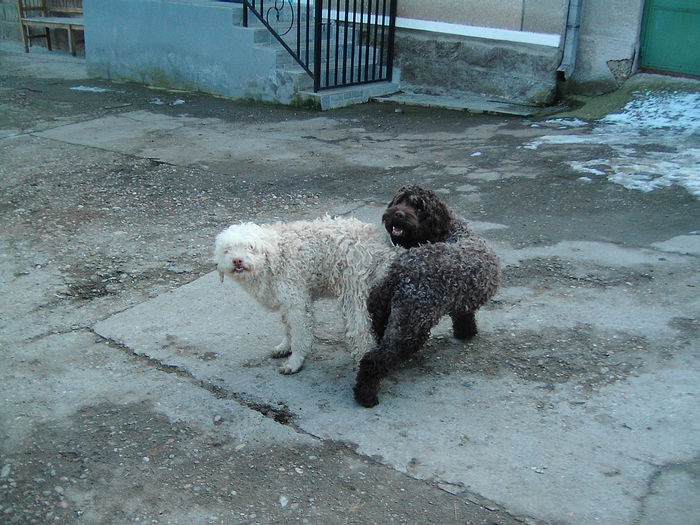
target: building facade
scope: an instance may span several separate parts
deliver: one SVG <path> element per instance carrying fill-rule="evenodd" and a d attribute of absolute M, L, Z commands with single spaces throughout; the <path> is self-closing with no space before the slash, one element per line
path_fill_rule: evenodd
<path fill-rule="evenodd" d="M 532 105 L 549 105 L 563 92 L 594 94 L 612 91 L 641 67 L 689 75 L 700 75 L 700 36 L 700 0 L 430 0 L 398 0 L 397 7 L 394 65 L 400 74 L 400 88 L 432 94 L 480 93 L 499 100 Z M 123 42 L 139 38 L 138 27 L 144 24 L 149 25 L 147 36 L 161 30 L 144 49 L 152 54 L 168 52 L 167 62 L 187 64 L 198 80 L 194 88 L 235 97 L 247 90 L 226 89 L 225 84 L 235 82 L 236 49 L 240 49 L 242 62 L 250 62 L 251 54 L 240 47 L 227 45 L 225 31 L 221 38 L 222 24 L 237 24 L 232 17 L 221 23 L 222 15 L 215 15 L 218 35 L 210 44 L 191 35 L 207 29 L 153 24 L 146 17 L 140 23 L 139 15 L 171 13 L 173 21 L 186 12 L 233 9 L 235 5 L 213 0 L 84 0 L 86 15 L 86 57 L 96 75 L 152 82 L 156 75 L 129 78 L 127 65 L 108 62 L 123 61 L 128 49 L 119 50 Z M 14 0 L 0 0 L 0 38 L 19 40 Z M 191 63 L 216 51 L 195 47 L 216 45 L 225 50 L 222 68 L 213 63 L 205 69 L 220 78 L 203 79 L 204 70 Z M 119 11 L 128 12 L 130 17 L 120 31 Z M 179 87 L 187 87 L 187 78 L 177 73 Z M 194 37 L 192 43 L 175 41 Z M 102 56 L 107 49 L 113 49 L 109 56 Z M 174 59 L 173 52 L 185 55 Z M 256 74 L 262 76 L 256 61 Z M 167 42 L 161 49 L 156 42 Z M 155 68 L 160 60 L 152 59 Z"/>

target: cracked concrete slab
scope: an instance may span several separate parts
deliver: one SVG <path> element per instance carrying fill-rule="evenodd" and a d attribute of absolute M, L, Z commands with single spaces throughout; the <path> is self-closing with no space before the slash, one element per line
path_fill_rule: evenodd
<path fill-rule="evenodd" d="M 688 418 L 700 395 L 697 366 L 646 371 L 591 392 L 567 383 L 549 387 L 508 374 L 493 379 L 467 372 L 433 375 L 409 368 L 396 373 L 383 392 L 381 405 L 371 411 L 360 408 L 352 400 L 353 363 L 341 340 L 328 303 L 318 310 L 320 325 L 314 352 L 301 372 L 292 376 L 281 376 L 269 354 L 281 336 L 276 315 L 264 311 L 233 283 L 220 284 L 214 272 L 188 285 L 105 320 L 94 327 L 96 332 L 160 363 L 177 366 L 203 382 L 271 406 L 283 405 L 303 431 L 322 439 L 349 442 L 363 455 L 371 456 L 410 476 L 448 484 L 476 494 L 519 515 L 549 522 L 560 520 L 578 524 L 633 523 L 656 465 L 693 457 L 697 448 L 700 422 Z M 571 315 L 576 305 L 589 312 L 591 303 L 602 306 L 594 319 L 574 314 L 574 322 L 596 324 L 596 331 L 640 331 L 638 324 L 626 325 L 605 310 L 619 311 L 634 319 L 633 301 L 612 290 L 607 297 L 573 293 L 569 304 L 540 296 L 534 315 L 543 327 L 555 326 L 558 315 Z M 487 308 L 481 315 L 481 335 L 461 350 L 468 361 L 470 351 L 499 326 L 506 325 L 518 333 L 516 320 L 532 326 L 522 309 L 532 312 L 534 304 L 528 299 L 509 312 Z M 433 357 L 440 360 L 440 346 L 451 345 L 447 324 L 442 324 L 432 334 L 440 341 Z M 509 290 L 505 288 L 500 301 L 511 302 Z"/>
<path fill-rule="evenodd" d="M 649 485 L 649 493 L 644 499 L 644 516 L 637 522 L 641 525 L 652 525 L 662 523 L 695 523 L 700 515 L 700 474 L 698 461 L 696 457 L 687 463 L 666 465 L 653 477 Z"/>
<path fill-rule="evenodd" d="M 620 166 L 618 142 L 601 144 L 596 122 L 511 118 L 375 103 L 326 113 L 234 102 L 194 93 L 155 91 L 143 86 L 85 79 L 78 60 L 61 60 L 57 53 L 6 53 L 0 45 L 0 213 L 4 228 L 0 241 L 0 399 L 0 515 L 10 523 L 275 523 L 441 523 L 554 525 L 692 523 L 698 512 L 698 395 L 700 391 L 700 278 L 697 243 L 700 200 L 676 181 L 641 192 L 609 177 Z M 300 373 L 282 377 L 269 353 L 280 335 L 279 321 L 231 284 L 220 285 L 209 261 L 214 235 L 231 222 L 288 220 L 347 213 L 369 222 L 378 222 L 384 204 L 401 184 L 418 182 L 433 188 L 492 244 L 503 260 L 503 286 L 479 316 L 480 335 L 465 344 L 451 339 L 447 321 L 438 325 L 423 349 L 384 381 L 376 409 L 362 409 L 352 401 L 353 364 L 340 336 L 338 317 L 331 301 L 318 304 L 315 350 Z M 641 165 L 658 167 L 697 147 L 697 135 L 669 135 L 660 128 L 652 145 L 644 134 L 626 134 L 625 142 Z"/>

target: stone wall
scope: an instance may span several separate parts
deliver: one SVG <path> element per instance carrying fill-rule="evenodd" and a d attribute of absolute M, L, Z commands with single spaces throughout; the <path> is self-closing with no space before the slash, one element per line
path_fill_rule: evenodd
<path fill-rule="evenodd" d="M 412 90 L 433 94 L 449 94 L 458 95 L 459 91 L 483 94 L 507 101 L 532 105 L 547 105 L 554 101 L 557 87 L 556 70 L 559 64 L 561 52 L 558 48 L 435 34 L 413 31 L 396 31 L 396 65 L 401 71 L 402 85 L 410 85 Z"/>

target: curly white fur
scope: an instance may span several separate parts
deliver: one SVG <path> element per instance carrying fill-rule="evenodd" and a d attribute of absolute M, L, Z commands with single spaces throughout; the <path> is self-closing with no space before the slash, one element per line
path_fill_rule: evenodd
<path fill-rule="evenodd" d="M 318 298 L 337 298 L 345 324 L 345 334 L 350 344 L 353 356 L 358 361 L 372 344 L 369 318 L 366 305 L 370 287 L 382 276 L 396 251 L 377 227 L 352 218 L 335 218 L 325 217 L 316 220 L 262 225 L 245 223 L 228 227 L 215 238 L 214 259 L 222 279 L 227 276 L 239 284 L 263 306 L 271 311 L 279 311 L 284 327 L 284 338 L 272 353 L 273 357 L 290 356 L 280 370 L 283 374 L 298 372 L 312 347 L 314 322 L 311 305 Z"/>

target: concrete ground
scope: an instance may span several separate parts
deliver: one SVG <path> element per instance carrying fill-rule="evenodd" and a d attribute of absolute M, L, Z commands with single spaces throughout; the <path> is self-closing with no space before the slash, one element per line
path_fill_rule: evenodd
<path fill-rule="evenodd" d="M 647 192 L 627 187 L 611 173 L 620 167 L 621 148 L 601 140 L 554 140 L 550 137 L 599 137 L 598 121 L 511 117 L 374 103 L 321 113 L 236 102 L 195 93 L 161 91 L 86 78 L 82 61 L 56 54 L 23 53 L 0 47 L 0 212 L 3 226 L 0 251 L 0 514 L 3 523 L 324 524 L 328 523 L 646 525 L 700 523 L 700 294 L 700 202 L 690 186 L 673 183 Z M 456 212 L 468 218 L 503 258 L 504 278 L 500 292 L 479 314 L 480 335 L 463 344 L 450 337 L 448 324 L 439 324 L 423 351 L 384 381 L 378 407 L 364 410 L 352 400 L 354 367 L 340 335 L 340 322 L 331 301 L 319 304 L 315 349 L 298 375 L 282 376 L 269 354 L 281 334 L 278 320 L 230 283 L 220 284 L 210 261 L 214 235 L 232 222 L 307 219 L 327 213 L 352 215 L 376 224 L 386 201 L 402 183 L 422 183 L 439 192 Z M 625 149 L 646 166 L 665 165 L 700 150 L 698 131 L 676 134 L 663 130 L 626 136 Z M 579 101 L 579 109 L 561 108 L 571 118 L 621 110 L 632 90 L 613 107 L 608 98 Z M 666 85 L 655 76 L 653 90 L 698 90 L 698 84 Z M 596 175 L 576 170 L 596 160 Z M 684 173 L 693 181 L 692 161 Z"/>

